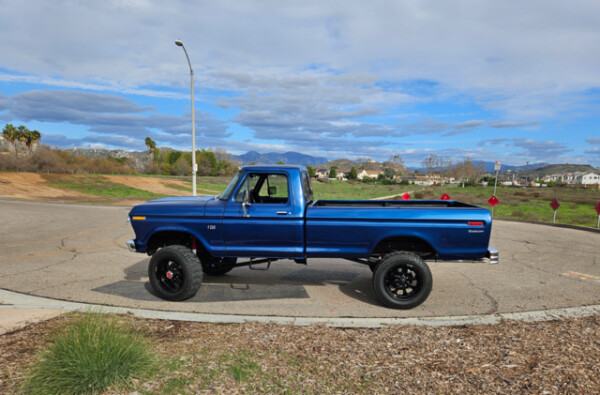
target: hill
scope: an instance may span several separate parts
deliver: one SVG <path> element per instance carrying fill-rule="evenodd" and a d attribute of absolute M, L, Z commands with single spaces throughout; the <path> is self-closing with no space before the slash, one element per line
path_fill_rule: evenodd
<path fill-rule="evenodd" d="M 548 175 L 557 174 L 571 173 L 582 172 L 591 172 L 600 173 L 600 169 L 593 167 L 589 165 L 565 164 L 555 164 L 542 167 L 538 169 L 531 169 L 527 171 L 522 171 L 518 172 L 519 175 L 537 179 Z"/>
<path fill-rule="evenodd" d="M 316 165 L 327 162 L 327 159 L 322 157 L 316 157 L 296 152 L 287 152 L 283 153 L 271 152 L 262 154 L 254 151 L 250 151 L 242 155 L 232 155 L 232 157 L 238 160 L 243 164 L 255 163 L 256 164 L 274 164 L 280 162 L 287 164 L 310 165 Z"/>

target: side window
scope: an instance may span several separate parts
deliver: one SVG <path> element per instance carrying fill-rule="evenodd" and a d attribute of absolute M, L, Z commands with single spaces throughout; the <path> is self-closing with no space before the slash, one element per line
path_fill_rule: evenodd
<path fill-rule="evenodd" d="M 236 202 L 242 202 L 243 200 L 244 192 L 247 190 L 249 194 L 250 202 L 254 202 L 253 199 L 253 192 L 257 185 L 260 180 L 260 174 L 249 174 L 246 178 L 236 194 L 235 199 Z"/>
<path fill-rule="evenodd" d="M 248 191 L 249 203 L 280 204 L 284 204 L 288 203 L 288 180 L 287 176 L 283 174 L 251 173 L 246 178 L 238 190 L 235 197 L 235 201 L 241 203 L 243 200 L 245 191 Z"/>
<path fill-rule="evenodd" d="M 288 180 L 286 175 L 280 174 L 269 174 L 265 176 L 258 192 L 258 199 L 260 203 L 284 204 L 288 202 Z"/>
<path fill-rule="evenodd" d="M 302 172 L 302 178 L 301 176 L 304 196 L 307 203 L 310 202 L 314 199 L 309 177 L 307 172 Z"/>

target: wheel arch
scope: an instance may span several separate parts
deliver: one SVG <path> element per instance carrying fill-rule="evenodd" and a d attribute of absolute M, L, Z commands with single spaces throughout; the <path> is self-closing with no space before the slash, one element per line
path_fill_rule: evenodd
<path fill-rule="evenodd" d="M 193 239 L 196 238 L 196 249 L 202 249 L 208 252 L 207 244 L 202 236 L 185 228 L 180 228 L 177 227 L 173 228 L 164 228 L 158 229 L 149 236 L 146 243 L 146 252 L 148 255 L 152 255 L 159 249 L 171 245 L 182 245 L 192 249 L 193 245 Z"/>
<path fill-rule="evenodd" d="M 429 258 L 437 256 L 438 254 L 437 250 L 424 238 L 416 236 L 407 236 L 404 235 L 400 236 L 391 236 L 381 240 L 376 244 L 372 251 L 371 255 L 381 255 L 396 251 L 405 251 L 414 253 L 422 258 Z"/>

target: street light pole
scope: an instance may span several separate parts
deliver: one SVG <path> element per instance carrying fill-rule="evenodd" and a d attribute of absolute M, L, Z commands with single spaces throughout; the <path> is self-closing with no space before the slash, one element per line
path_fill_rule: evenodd
<path fill-rule="evenodd" d="M 195 153 L 195 116 L 194 93 L 193 70 L 191 64 L 188 54 L 181 40 L 176 40 L 175 44 L 183 48 L 189 67 L 190 71 L 191 81 L 191 100 L 192 122 L 192 182 L 193 196 L 197 196 L 196 179 L 197 167 Z"/>

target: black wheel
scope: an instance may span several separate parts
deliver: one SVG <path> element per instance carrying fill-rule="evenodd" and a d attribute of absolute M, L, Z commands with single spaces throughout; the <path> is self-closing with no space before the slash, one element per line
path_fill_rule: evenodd
<path fill-rule="evenodd" d="M 235 266 L 237 258 L 223 258 L 208 257 L 204 258 L 201 258 L 202 268 L 203 272 L 208 275 L 213 276 L 220 276 L 225 274 L 232 270 Z"/>
<path fill-rule="evenodd" d="M 412 253 L 406 252 L 396 252 L 388 255 L 376 266 L 373 278 L 373 282 L 375 293 L 382 304 L 390 308 L 403 309 L 410 309 L 419 305 L 425 301 L 431 292 L 433 282 L 431 273 L 426 263 L 418 256 Z"/>
<path fill-rule="evenodd" d="M 193 297 L 200 287 L 202 280 L 202 269 L 198 257 L 187 247 L 180 245 L 172 245 L 161 249 L 153 255 L 148 268 L 150 283 L 154 291 L 163 299 L 171 301 L 181 301 Z"/>

